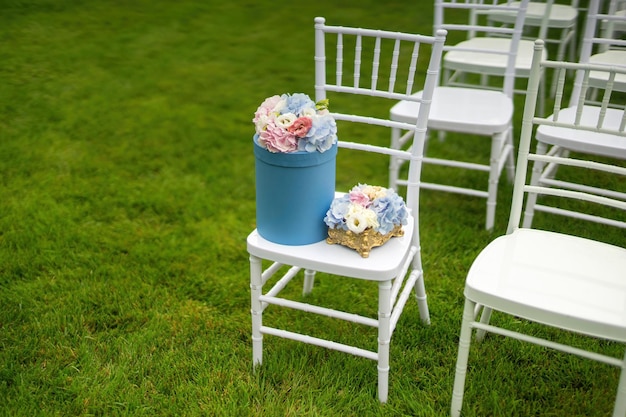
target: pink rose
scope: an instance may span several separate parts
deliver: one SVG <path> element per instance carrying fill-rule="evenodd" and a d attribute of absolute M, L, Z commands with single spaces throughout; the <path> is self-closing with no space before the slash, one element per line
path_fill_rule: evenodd
<path fill-rule="evenodd" d="M 267 148 L 271 152 L 279 152 L 283 153 L 294 152 L 297 150 L 297 139 L 295 135 L 285 130 L 278 126 L 273 121 L 268 124 L 266 129 L 259 134 L 259 144 Z"/>
<path fill-rule="evenodd" d="M 305 137 L 309 131 L 312 125 L 312 118 L 305 116 L 297 118 L 288 128 L 288 131 L 298 137 L 301 138 Z"/>
<path fill-rule="evenodd" d="M 359 189 L 352 189 L 349 194 L 350 202 L 357 204 L 361 206 L 366 207 L 369 205 L 370 201 L 369 197 L 365 194 Z"/>

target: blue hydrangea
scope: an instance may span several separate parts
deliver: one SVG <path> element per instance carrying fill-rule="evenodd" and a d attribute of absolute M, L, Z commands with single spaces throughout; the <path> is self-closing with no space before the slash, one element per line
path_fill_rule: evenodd
<path fill-rule="evenodd" d="M 305 109 L 315 109 L 315 103 L 308 95 L 301 93 L 296 93 L 291 95 L 285 94 L 281 97 L 286 100 L 286 105 L 282 112 L 283 114 L 288 113 L 292 113 L 300 117 Z"/>
<path fill-rule="evenodd" d="M 392 190 L 388 190 L 386 196 L 374 200 L 370 208 L 376 213 L 379 224 L 378 232 L 384 235 L 388 233 L 398 224 L 407 225 L 408 212 L 402 198 Z"/>
<path fill-rule="evenodd" d="M 344 216 L 348 212 L 350 204 L 350 199 L 348 194 L 346 194 L 341 197 L 335 198 L 332 202 L 330 207 L 325 216 L 324 221 L 331 229 L 339 229 L 348 230 Z"/>
<path fill-rule="evenodd" d="M 302 142 L 300 140 L 300 150 L 305 150 L 309 152 L 319 151 L 320 152 L 324 152 L 331 148 L 337 141 L 337 127 L 336 122 L 332 116 L 328 114 L 313 118 L 312 126 Z"/>

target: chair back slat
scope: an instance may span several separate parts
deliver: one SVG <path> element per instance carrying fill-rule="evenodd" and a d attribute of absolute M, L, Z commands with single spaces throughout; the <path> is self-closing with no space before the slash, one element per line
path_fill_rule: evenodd
<path fill-rule="evenodd" d="M 556 90 L 554 100 L 553 113 L 555 118 L 558 118 L 558 114 L 560 109 L 562 105 L 564 86 L 565 86 L 566 73 L 566 69 L 560 69 L 556 71 L 555 76 L 557 80 L 556 85 Z M 580 114 L 576 114 L 576 120 L 580 120 Z"/>
<path fill-rule="evenodd" d="M 336 69 L 336 79 L 335 84 L 339 86 L 342 85 L 343 65 L 343 36 L 340 32 L 337 36 L 337 40 Z M 316 60 L 318 56 L 316 53 Z"/>
<path fill-rule="evenodd" d="M 359 34 L 357 34 L 356 39 L 355 53 L 354 66 L 354 74 L 353 72 L 354 80 L 354 89 L 359 88 L 359 84 L 361 71 L 361 65 L 362 43 L 362 36 Z"/>
<path fill-rule="evenodd" d="M 380 57 L 381 51 L 380 42 L 381 44 L 380 38 L 376 38 L 375 42 L 374 51 L 374 55 L 372 64 L 371 89 L 376 90 L 377 88 L 378 74 L 380 63 Z M 393 77 L 393 68 L 391 71 L 390 78 Z"/>

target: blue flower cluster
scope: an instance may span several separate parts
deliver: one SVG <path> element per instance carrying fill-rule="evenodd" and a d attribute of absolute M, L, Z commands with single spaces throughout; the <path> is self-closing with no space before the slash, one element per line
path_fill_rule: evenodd
<path fill-rule="evenodd" d="M 293 94 L 284 94 L 280 97 L 286 100 L 285 108 L 280 112 L 284 114 L 287 113 L 291 113 L 295 115 L 304 115 L 306 110 L 315 110 L 315 102 L 307 95 L 303 93 L 295 93 Z"/>
<path fill-rule="evenodd" d="M 324 220 L 328 227 L 333 229 L 338 228 L 344 230 L 349 230 L 346 221 L 346 217 L 350 207 L 351 203 L 349 194 L 345 194 L 341 196 L 334 199 L 331 203 L 331 205 L 325 216 Z"/>
<path fill-rule="evenodd" d="M 299 143 L 299 150 L 305 150 L 308 152 L 313 152 L 315 151 L 324 152 L 330 149 L 338 139 L 336 134 L 337 130 L 336 122 L 334 118 L 328 114 L 324 114 L 313 119 L 311 128 L 304 138 L 304 140 Z"/>
<path fill-rule="evenodd" d="M 370 207 L 370 209 L 376 213 L 379 224 L 377 231 L 383 235 L 388 233 L 397 225 L 403 225 L 407 224 L 408 212 L 405 204 L 402 198 L 392 190 L 388 190 L 387 196 L 375 199 Z"/>
<path fill-rule="evenodd" d="M 324 220 L 331 230 L 336 228 L 356 233 L 360 233 L 369 228 L 384 235 L 392 231 L 396 225 L 406 225 L 408 218 L 408 210 L 401 196 L 397 194 L 394 190 L 381 187 L 374 187 L 367 185 L 357 185 L 350 192 L 333 200 Z"/>

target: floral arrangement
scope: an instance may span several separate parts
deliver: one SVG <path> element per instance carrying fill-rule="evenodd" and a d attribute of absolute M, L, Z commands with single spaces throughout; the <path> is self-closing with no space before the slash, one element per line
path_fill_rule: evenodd
<path fill-rule="evenodd" d="M 312 152 L 324 152 L 330 149 L 337 141 L 337 131 L 335 119 L 328 112 L 328 100 L 323 100 L 316 103 L 307 95 L 302 93 L 275 95 L 264 100 L 255 113 L 253 120 L 256 132 L 255 140 L 258 145 L 274 153 L 289 153 L 301 151 Z"/>
<path fill-rule="evenodd" d="M 400 225 L 407 225 L 408 211 L 402 197 L 393 190 L 377 186 L 372 186 L 365 184 L 360 184 L 352 188 L 350 192 L 333 200 L 324 220 L 330 229 L 339 229 L 358 234 L 370 229 L 383 235 L 387 235 Z"/>

